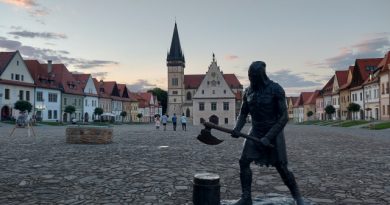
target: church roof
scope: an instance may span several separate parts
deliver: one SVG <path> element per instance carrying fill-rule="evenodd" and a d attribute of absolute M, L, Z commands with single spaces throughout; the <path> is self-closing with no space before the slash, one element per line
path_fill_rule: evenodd
<path fill-rule="evenodd" d="M 185 61 L 184 55 L 181 48 L 179 36 L 176 21 L 175 23 L 174 31 L 173 33 L 171 45 L 170 49 L 167 55 L 167 61 L 178 61 L 184 63 Z"/>
<path fill-rule="evenodd" d="M 185 89 L 197 89 L 200 85 L 202 81 L 205 76 L 205 74 L 195 74 L 193 75 L 184 75 L 184 83 Z M 236 89 L 242 88 L 242 86 L 235 74 L 223 74 L 223 76 L 225 80 L 229 87 L 233 89 L 238 88 Z"/>

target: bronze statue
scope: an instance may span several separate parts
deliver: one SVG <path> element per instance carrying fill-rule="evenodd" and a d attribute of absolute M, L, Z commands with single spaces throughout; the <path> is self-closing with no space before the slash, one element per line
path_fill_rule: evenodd
<path fill-rule="evenodd" d="M 234 205 L 252 205 L 251 189 L 252 177 L 252 173 L 250 167 L 250 163 L 254 162 L 259 165 L 274 166 L 277 170 L 286 186 L 288 187 L 294 199 L 298 205 L 303 205 L 304 203 L 300 193 L 294 176 L 292 172 L 288 170 L 287 163 L 288 165 L 285 142 L 283 130 L 288 120 L 288 116 L 285 98 L 285 93 L 282 87 L 268 78 L 266 74 L 266 64 L 261 61 L 256 61 L 251 64 L 248 71 L 250 86 L 244 91 L 243 101 L 237 123 L 232 133 L 232 137 L 238 137 L 240 131 L 245 124 L 248 113 L 252 118 L 252 127 L 249 135 L 256 137 L 260 139 L 260 143 L 250 140 L 246 140 L 239 163 L 240 165 L 240 175 L 242 194 L 240 200 Z"/>

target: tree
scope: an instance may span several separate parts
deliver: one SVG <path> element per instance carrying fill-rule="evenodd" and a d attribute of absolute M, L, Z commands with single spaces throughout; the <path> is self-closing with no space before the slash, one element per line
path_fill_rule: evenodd
<path fill-rule="evenodd" d="M 151 93 L 156 96 L 157 96 L 158 101 L 162 102 L 161 103 L 162 109 L 162 113 L 166 113 L 167 107 L 167 103 L 168 95 L 167 91 L 163 90 L 160 88 L 154 88 L 151 90 L 146 91 L 149 93 Z"/>
<path fill-rule="evenodd" d="M 75 114 L 76 108 L 74 106 L 70 105 L 69 105 L 67 106 L 66 106 L 64 111 L 65 113 L 69 113 L 71 116 L 74 112 Z"/>
<path fill-rule="evenodd" d="M 126 111 L 122 111 L 120 114 L 120 115 L 122 118 L 122 124 L 124 120 L 124 119 L 127 115 L 127 112 Z"/>
<path fill-rule="evenodd" d="M 138 119 L 139 117 L 139 123 L 140 121 L 143 116 L 143 114 L 142 113 L 138 113 L 137 116 Z"/>
<path fill-rule="evenodd" d="M 101 116 L 103 113 L 103 109 L 99 107 L 96 107 L 94 111 L 94 114 L 99 116 L 100 122 L 101 120 Z"/>
<path fill-rule="evenodd" d="M 328 105 L 325 107 L 325 111 L 328 115 L 328 119 L 331 119 L 331 115 L 335 113 L 336 110 L 335 109 L 332 105 Z"/>
<path fill-rule="evenodd" d="M 355 103 L 350 103 L 347 108 L 349 112 L 356 112 L 360 111 L 360 105 Z"/>
<path fill-rule="evenodd" d="M 312 111 L 308 111 L 307 113 L 307 117 L 310 118 L 314 113 Z"/>
<path fill-rule="evenodd" d="M 14 108 L 22 112 L 29 111 L 27 112 L 31 112 L 32 108 L 32 107 L 31 103 L 27 101 L 20 100 L 18 101 L 14 104 Z"/>

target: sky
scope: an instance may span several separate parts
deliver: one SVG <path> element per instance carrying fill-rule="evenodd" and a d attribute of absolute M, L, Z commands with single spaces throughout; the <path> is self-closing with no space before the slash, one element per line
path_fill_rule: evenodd
<path fill-rule="evenodd" d="M 110 80 L 128 84 L 132 92 L 157 87 L 167 89 L 167 76 L 166 57 L 171 41 L 175 22 L 177 22 L 182 49 L 186 60 L 185 74 L 205 74 L 211 62 L 213 52 L 223 73 L 235 73 L 245 88 L 248 84 L 247 71 L 251 62 L 259 60 L 266 62 L 269 77 L 283 86 L 288 95 L 296 95 L 303 91 L 310 91 L 321 88 L 336 70 L 345 70 L 358 58 L 383 57 L 386 51 L 390 50 L 389 0 L 292 0 L 288 1 L 280 0 L 267 1 L 257 0 L 216 0 L 212 1 L 200 0 L 194 1 L 170 0 L 20 0 L 0 0 L 0 51 L 10 51 L 19 50 L 25 59 L 38 59 L 42 64 L 52 59 L 54 63 L 64 63 L 73 72 L 90 73 L 99 79 Z"/>

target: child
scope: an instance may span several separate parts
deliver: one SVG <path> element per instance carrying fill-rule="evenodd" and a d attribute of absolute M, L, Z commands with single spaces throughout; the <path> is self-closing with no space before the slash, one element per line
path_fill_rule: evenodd
<path fill-rule="evenodd" d="M 160 125 L 160 118 L 161 117 L 157 116 L 155 118 L 155 123 L 156 129 L 159 129 Z"/>

